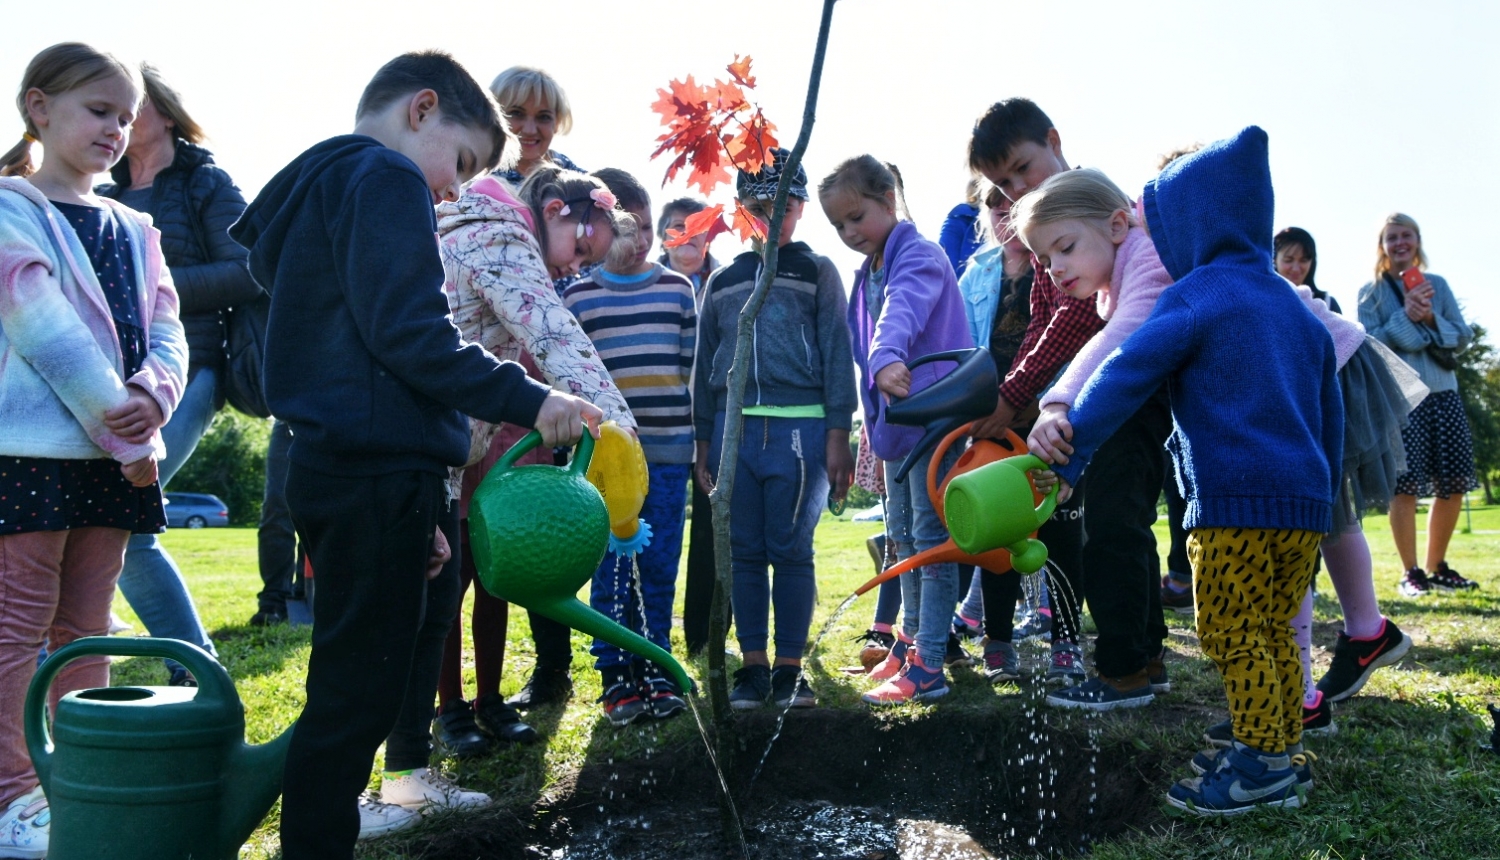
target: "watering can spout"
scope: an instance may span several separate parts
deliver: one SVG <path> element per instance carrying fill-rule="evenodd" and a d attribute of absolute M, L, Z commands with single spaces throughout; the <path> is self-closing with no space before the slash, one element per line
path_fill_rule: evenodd
<path fill-rule="evenodd" d="M 695 684 L 684 668 L 669 652 L 642 636 L 633 632 L 572 597 L 529 607 L 574 629 L 650 660 L 664 669 L 683 692 L 695 691 Z"/>
<path fill-rule="evenodd" d="M 274 740 L 258 745 L 241 744 L 231 755 L 224 786 L 224 799 L 220 843 L 236 849 L 247 841 L 281 792 L 285 761 L 295 727 L 295 723 Z"/>

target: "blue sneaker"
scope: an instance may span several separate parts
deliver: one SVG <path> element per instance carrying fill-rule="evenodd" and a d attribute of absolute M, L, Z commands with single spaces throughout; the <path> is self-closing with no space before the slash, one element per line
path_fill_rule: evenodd
<path fill-rule="evenodd" d="M 761 665 L 748 665 L 734 672 L 734 685 L 729 697 L 731 708 L 738 710 L 748 710 L 763 707 L 770 699 L 772 686 L 771 681 L 771 670 L 769 666 Z"/>
<path fill-rule="evenodd" d="M 1236 741 L 1233 746 L 1215 757 L 1214 767 L 1201 776 L 1180 781 L 1168 791 L 1167 800 L 1170 805 L 1198 815 L 1237 815 L 1261 806 L 1299 808 L 1303 802 L 1303 792 L 1299 792 L 1299 779 L 1290 754 L 1273 755 L 1262 753 Z"/>
<path fill-rule="evenodd" d="M 1297 775 L 1298 786 L 1309 791 L 1314 787 L 1310 764 L 1318 759 L 1314 753 L 1306 751 L 1302 743 L 1288 745 L 1287 754 L 1291 760 L 1293 769 Z M 1189 764 L 1194 772 L 1200 776 L 1217 769 L 1227 758 L 1230 747 L 1216 747 L 1197 752 Z"/>
<path fill-rule="evenodd" d="M 1118 709 L 1144 707 L 1155 700 L 1146 672 L 1142 670 L 1121 678 L 1096 677 L 1081 684 L 1048 694 L 1045 701 L 1050 706 L 1106 711 Z"/>

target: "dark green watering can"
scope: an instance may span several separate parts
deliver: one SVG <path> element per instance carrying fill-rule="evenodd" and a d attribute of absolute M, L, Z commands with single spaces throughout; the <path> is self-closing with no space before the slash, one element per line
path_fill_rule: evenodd
<path fill-rule="evenodd" d="M 48 858 L 61 860 L 232 860 L 280 794 L 284 761 L 292 730 L 259 747 L 244 744 L 244 707 L 226 671 L 201 648 L 170 639 L 88 637 L 60 648 L 40 667 L 29 688 L 24 713 L 25 739 L 51 811 Z M 199 687 L 111 687 L 71 691 L 58 701 L 50 733 L 45 719 L 48 691 L 55 676 L 68 662 L 89 655 L 171 658 L 184 664 L 195 676 Z"/>
<path fill-rule="evenodd" d="M 650 660 L 665 668 L 684 692 L 694 690 L 693 681 L 670 653 L 577 600 L 577 592 L 590 580 L 605 554 L 611 534 L 611 519 L 602 495 L 586 477 L 596 442 L 586 429 L 568 468 L 542 464 L 515 466 L 517 459 L 540 444 L 541 436 L 533 430 L 500 458 L 475 491 L 469 509 L 470 544 L 480 580 L 491 595 L 542 614 L 572 628 Z"/>

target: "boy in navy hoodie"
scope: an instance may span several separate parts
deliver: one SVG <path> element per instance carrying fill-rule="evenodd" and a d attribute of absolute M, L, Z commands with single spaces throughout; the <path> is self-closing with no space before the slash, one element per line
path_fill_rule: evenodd
<path fill-rule="evenodd" d="M 1199 754 L 1192 763 L 1200 778 L 1184 780 L 1169 790 L 1168 803 L 1199 814 L 1232 815 L 1260 805 L 1300 807 L 1299 785 L 1310 780 L 1301 748 L 1303 671 L 1290 625 L 1311 578 L 1320 539 L 1330 528 L 1342 454 L 1343 416 L 1333 343 L 1324 327 L 1271 267 L 1273 197 L 1265 132 L 1253 126 L 1173 163 L 1145 188 L 1143 203 L 1151 237 L 1175 284 L 1162 293 L 1149 319 L 1094 373 L 1061 429 L 1067 443 L 1033 449 L 1071 486 L 1103 441 L 1163 384 L 1170 384 L 1174 429 L 1168 443 L 1186 503 L 1200 643 L 1223 674 L 1235 739 L 1232 747 Z"/>
<path fill-rule="evenodd" d="M 457 197 L 460 184 L 499 162 L 505 138 L 496 104 L 459 64 L 440 51 L 402 55 L 380 69 L 362 94 L 353 134 L 329 139 L 304 152 L 272 179 L 232 229 L 232 236 L 249 250 L 251 273 L 272 296 L 264 364 L 267 405 L 293 432 L 285 497 L 319 580 L 305 701 L 286 759 L 281 825 L 284 858 L 351 858 L 362 817 L 357 800 L 367 783 L 375 752 L 395 724 L 404 704 L 431 712 L 437 663 L 424 653 L 444 639 L 454 589 L 442 587 L 457 535 L 437 530 L 440 522 L 456 529 L 443 488 L 448 466 L 462 465 L 470 446 L 465 416 L 537 427 L 547 447 L 577 441 L 583 421 L 596 425 L 601 413 L 588 403 L 529 381 L 523 369 L 464 342 L 448 318 L 433 206 Z M 375 823 L 415 822 L 372 805 Z M 426 752 L 416 748 L 408 753 L 417 766 L 426 766 Z"/>

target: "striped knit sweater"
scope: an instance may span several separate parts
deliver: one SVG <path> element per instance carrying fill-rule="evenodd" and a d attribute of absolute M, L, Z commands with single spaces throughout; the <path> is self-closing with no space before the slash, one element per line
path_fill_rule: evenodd
<path fill-rule="evenodd" d="M 618 275 L 599 268 L 566 290 L 563 303 L 579 320 L 638 422 L 637 433 L 649 463 L 693 463 L 694 452 L 690 384 L 696 337 L 696 316 L 692 282 L 656 263 L 645 275 L 632 277 Z"/>

